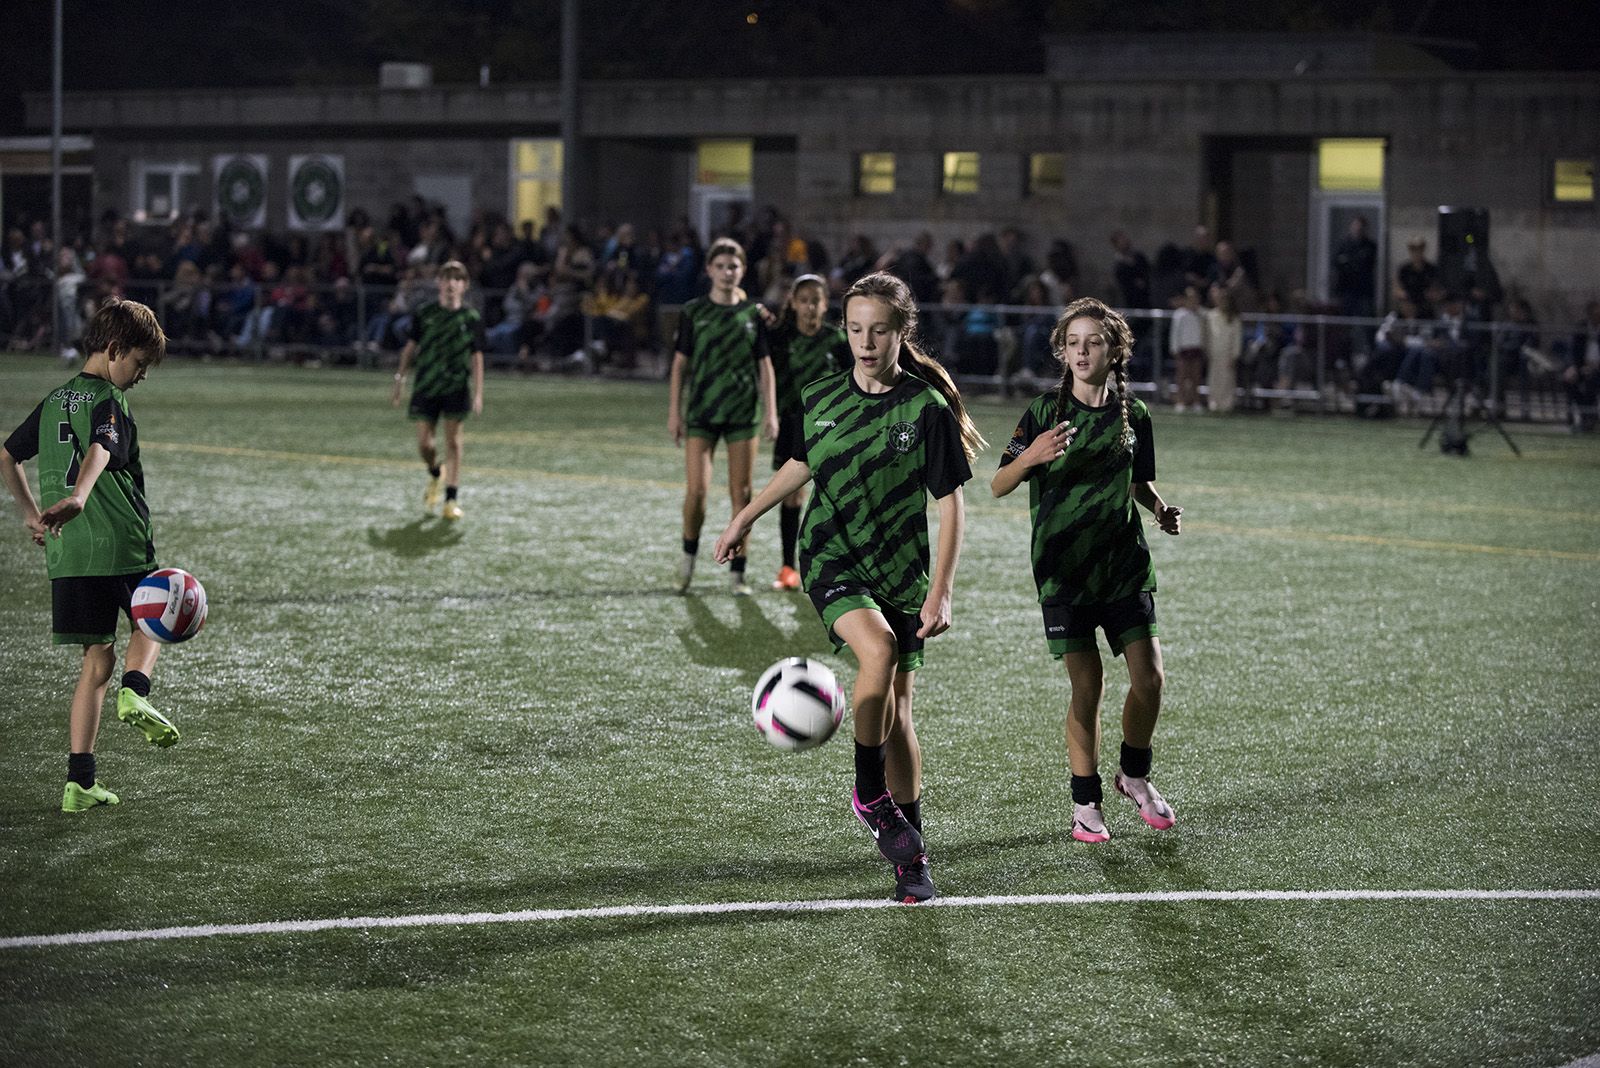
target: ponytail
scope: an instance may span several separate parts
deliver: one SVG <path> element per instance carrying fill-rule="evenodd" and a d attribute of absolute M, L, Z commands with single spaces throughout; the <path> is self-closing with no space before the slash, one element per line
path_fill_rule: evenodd
<path fill-rule="evenodd" d="M 982 436 L 965 407 L 956 385 L 942 365 L 937 360 L 925 353 L 910 340 L 902 342 L 902 350 L 918 377 L 929 383 L 945 400 L 956 420 L 959 428 L 964 451 L 969 461 L 975 458 L 978 451 L 986 447 L 988 443 Z"/>

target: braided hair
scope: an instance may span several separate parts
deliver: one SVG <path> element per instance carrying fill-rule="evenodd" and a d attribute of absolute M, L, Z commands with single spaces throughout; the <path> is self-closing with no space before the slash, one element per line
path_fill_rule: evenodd
<path fill-rule="evenodd" d="M 1128 322 L 1116 311 L 1097 299 L 1085 297 L 1075 300 L 1066 306 L 1051 333 L 1050 342 L 1052 350 L 1059 359 L 1065 347 L 1068 327 L 1075 319 L 1087 317 L 1097 321 L 1107 344 L 1115 390 L 1119 401 L 1122 425 L 1122 439 L 1129 451 L 1135 446 L 1130 417 L 1130 391 L 1128 385 L 1127 370 L 1133 347 L 1133 334 Z M 1070 368 L 1063 359 L 1063 374 L 1057 388 L 1054 422 L 1059 423 L 1065 418 L 1072 379 Z"/>

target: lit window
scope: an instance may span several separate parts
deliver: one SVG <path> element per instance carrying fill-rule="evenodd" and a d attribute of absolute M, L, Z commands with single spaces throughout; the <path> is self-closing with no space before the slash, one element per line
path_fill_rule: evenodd
<path fill-rule="evenodd" d="M 1049 194 L 1061 191 L 1064 187 L 1064 153 L 1032 153 L 1029 158 L 1027 193 L 1031 196 Z"/>
<path fill-rule="evenodd" d="M 858 164 L 858 192 L 863 195 L 882 195 L 893 194 L 895 187 L 895 157 L 893 153 L 878 152 L 860 154 Z"/>
<path fill-rule="evenodd" d="M 157 222 L 170 221 L 200 206 L 198 196 L 200 168 L 196 163 L 141 163 L 136 165 L 135 201 L 132 207 L 133 218 L 138 222 Z"/>
<path fill-rule="evenodd" d="M 950 152 L 944 154 L 942 191 L 949 195 L 970 195 L 979 193 L 979 154 L 975 152 Z"/>
<path fill-rule="evenodd" d="M 751 185 L 753 154 L 753 142 L 749 140 L 708 140 L 699 142 L 697 150 L 696 184 L 724 187 L 747 187 Z"/>
<path fill-rule="evenodd" d="M 1590 159 L 1561 159 L 1554 162 L 1554 200 L 1564 203 L 1591 203 L 1595 200 L 1594 183 L 1594 161 Z"/>
<path fill-rule="evenodd" d="M 561 186 L 563 159 L 563 143 L 556 138 L 512 141 L 512 218 L 518 222 L 533 221 L 536 229 L 543 225 L 549 207 L 562 208 Z"/>
<path fill-rule="evenodd" d="M 1381 192 L 1383 188 L 1385 140 L 1381 139 L 1329 139 L 1318 142 L 1318 188 L 1324 191 L 1353 192 Z"/>

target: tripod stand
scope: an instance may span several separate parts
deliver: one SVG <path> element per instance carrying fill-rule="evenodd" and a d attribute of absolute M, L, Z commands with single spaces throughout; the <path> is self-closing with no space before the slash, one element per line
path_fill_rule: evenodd
<path fill-rule="evenodd" d="M 1470 389 L 1464 360 L 1459 363 L 1449 394 L 1440 410 L 1430 422 L 1418 444 L 1419 449 L 1424 448 L 1442 421 L 1446 424 L 1440 435 L 1440 447 L 1442 452 L 1466 457 L 1469 452 L 1468 444 L 1472 434 L 1466 430 L 1466 399 Z M 1520 457 L 1520 450 L 1499 420 L 1493 399 L 1480 402 L 1477 418 L 1497 431 L 1514 454 Z"/>

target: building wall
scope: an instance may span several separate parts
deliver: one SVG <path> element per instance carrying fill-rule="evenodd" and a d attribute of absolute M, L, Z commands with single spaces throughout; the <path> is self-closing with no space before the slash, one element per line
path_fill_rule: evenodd
<path fill-rule="evenodd" d="M 672 220 L 687 208 L 690 146 L 699 137 L 749 137 L 795 149 L 761 150 L 756 160 L 755 203 L 785 206 L 800 231 L 839 250 L 853 233 L 868 233 L 882 249 L 927 229 L 940 241 L 1016 224 L 1029 234 L 1036 258 L 1056 236 L 1076 244 L 1088 291 L 1109 291 L 1107 232 L 1120 226 L 1148 253 L 1167 240 L 1184 243 L 1208 198 L 1205 144 L 1215 138 L 1384 137 L 1389 143 L 1387 186 L 1390 262 L 1412 232 L 1434 233 L 1433 214 L 1442 202 L 1490 210 L 1493 256 L 1502 279 L 1529 295 L 1545 318 L 1569 316 L 1600 288 L 1596 208 L 1553 205 L 1547 191 L 1554 158 L 1600 158 L 1600 84 L 1585 76 L 1432 74 L 1110 78 L 1086 81 L 1063 77 L 598 82 L 585 84 L 581 125 L 592 146 L 583 170 L 593 209 L 621 218 Z M 125 208 L 128 162 L 136 153 L 267 151 L 277 161 L 294 150 L 344 151 L 351 203 L 379 210 L 409 193 L 410 176 L 423 167 L 469 172 L 486 209 L 505 210 L 508 138 L 549 134 L 556 99 L 548 86 L 513 86 L 491 89 L 256 91 L 184 94 L 70 94 L 66 125 L 96 137 L 96 206 Z M 1256 213 L 1244 215 L 1252 189 L 1237 188 L 1233 225 L 1257 244 L 1276 276 L 1289 283 L 1306 242 L 1303 201 L 1289 162 L 1243 159 L 1236 172 L 1260 175 Z M 856 157 L 867 150 L 897 153 L 897 190 L 884 198 L 857 195 Z M 981 152 L 979 195 L 949 197 L 939 192 L 942 153 L 957 150 Z M 1061 151 L 1068 162 L 1064 190 L 1029 197 L 1022 186 L 1028 152 Z M 275 167 L 268 218 L 276 225 L 284 218 L 283 171 Z M 30 122 L 47 121 L 47 97 L 28 98 Z"/>

